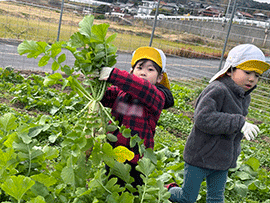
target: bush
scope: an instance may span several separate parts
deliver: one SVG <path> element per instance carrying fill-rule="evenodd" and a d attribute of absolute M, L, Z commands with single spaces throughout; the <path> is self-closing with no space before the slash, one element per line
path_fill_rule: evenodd
<path fill-rule="evenodd" d="M 99 20 L 103 19 L 106 19 L 105 15 L 103 14 L 99 15 L 95 15 L 95 19 L 101 19 Z"/>

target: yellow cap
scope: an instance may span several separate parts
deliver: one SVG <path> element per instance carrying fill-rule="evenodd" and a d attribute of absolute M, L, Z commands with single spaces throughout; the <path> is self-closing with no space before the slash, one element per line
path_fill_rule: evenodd
<path fill-rule="evenodd" d="M 131 64 L 132 68 L 136 63 L 138 61 L 142 59 L 148 59 L 153 61 L 161 67 L 163 75 L 162 81 L 159 83 L 170 89 L 170 85 L 166 71 L 166 67 L 165 69 L 166 63 L 166 57 L 162 50 L 156 48 L 150 47 L 141 47 L 139 48 L 133 52 L 132 57 Z"/>
<path fill-rule="evenodd" d="M 235 67 L 237 68 L 248 71 L 254 71 L 260 74 L 261 74 L 269 69 L 269 64 L 265 62 L 257 60 L 250 60 L 246 61 L 242 63 Z"/>

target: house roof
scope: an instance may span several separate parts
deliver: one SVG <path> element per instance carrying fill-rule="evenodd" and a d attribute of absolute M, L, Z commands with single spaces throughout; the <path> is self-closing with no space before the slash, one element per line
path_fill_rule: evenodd
<path fill-rule="evenodd" d="M 217 9 L 211 6 L 209 6 L 205 8 L 200 10 L 199 13 L 206 12 L 212 12 L 218 14 L 221 12 Z"/>
<path fill-rule="evenodd" d="M 251 18 L 254 18 L 254 16 L 246 12 L 240 11 L 238 12 L 241 13 L 243 16 Z"/>

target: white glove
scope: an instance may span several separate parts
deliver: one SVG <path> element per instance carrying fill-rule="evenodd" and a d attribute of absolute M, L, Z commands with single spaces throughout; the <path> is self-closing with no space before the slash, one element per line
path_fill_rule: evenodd
<path fill-rule="evenodd" d="M 260 131 L 258 127 L 255 125 L 247 122 L 246 121 L 244 125 L 241 130 L 241 131 L 244 135 L 247 140 L 253 140 L 257 135 Z"/>
<path fill-rule="evenodd" d="M 107 80 L 109 78 L 110 74 L 113 69 L 114 68 L 108 67 L 103 67 L 100 72 L 99 80 Z"/>

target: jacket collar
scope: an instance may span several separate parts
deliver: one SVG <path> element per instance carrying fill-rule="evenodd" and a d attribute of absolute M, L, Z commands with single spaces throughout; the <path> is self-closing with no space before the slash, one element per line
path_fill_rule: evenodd
<path fill-rule="evenodd" d="M 235 94 L 242 98 L 243 98 L 251 93 L 257 86 L 256 84 L 252 89 L 251 89 L 247 91 L 244 91 L 244 89 L 237 85 L 229 76 L 225 75 L 217 80 L 219 80 L 219 81 L 223 83 Z"/>

